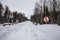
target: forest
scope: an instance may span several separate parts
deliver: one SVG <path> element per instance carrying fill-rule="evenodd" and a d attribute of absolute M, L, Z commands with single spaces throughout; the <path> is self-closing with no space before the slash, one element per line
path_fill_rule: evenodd
<path fill-rule="evenodd" d="M 18 11 L 11 12 L 8 6 L 6 5 L 4 9 L 3 6 L 1 2 L 0 3 L 0 24 L 5 23 L 9 23 L 22 22 L 28 20 L 25 16 L 25 14 L 21 12 L 16 12 Z"/>
<path fill-rule="evenodd" d="M 32 16 L 31 14 L 31 18 L 29 20 L 26 16 L 25 18 L 25 14 L 21 12 L 20 13 L 16 11 L 12 12 L 10 10 L 8 6 L 6 5 L 4 9 L 3 6 L 1 2 L 0 3 L 0 24 L 3 23 L 10 23 L 21 22 L 28 21 L 28 20 L 34 23 L 45 24 L 56 24 L 60 25 L 60 5 L 59 7 L 60 3 L 60 2 L 55 0 L 54 0 L 47 2 L 45 1 L 47 0 L 44 0 L 44 1 L 41 6 L 40 2 L 36 2 L 35 5 L 34 11 L 32 12 L 34 12 Z M 49 3 L 51 4 L 48 4 Z M 48 18 L 45 18 L 46 17 Z"/>
<path fill-rule="evenodd" d="M 55 0 L 50 1 L 52 0 L 48 1 L 50 2 L 46 2 L 46 0 L 44 0 L 43 4 L 41 6 L 40 2 L 36 2 L 35 6 L 34 13 L 31 17 L 31 21 L 35 23 L 46 24 L 56 24 L 60 25 L 60 5 L 59 7 L 60 3 L 60 2 Z M 46 21 L 45 23 L 44 18 L 47 19 L 45 17 L 49 18 L 46 20 Z M 47 3 L 51 2 L 50 3 L 50 4 Z"/>

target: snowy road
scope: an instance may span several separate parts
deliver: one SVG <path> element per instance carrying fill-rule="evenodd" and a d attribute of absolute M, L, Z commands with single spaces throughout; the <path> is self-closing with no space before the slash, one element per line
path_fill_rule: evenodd
<path fill-rule="evenodd" d="M 46 25 L 48 24 L 42 25 L 37 24 L 39 25 L 35 25 L 31 22 L 27 21 L 27 22 L 20 23 L 8 26 L 3 27 L 2 25 L 0 28 L 0 40 L 60 40 L 60 27 L 57 25 L 52 25 L 50 24 Z M 4 37 L 3 35 L 4 33 Z"/>

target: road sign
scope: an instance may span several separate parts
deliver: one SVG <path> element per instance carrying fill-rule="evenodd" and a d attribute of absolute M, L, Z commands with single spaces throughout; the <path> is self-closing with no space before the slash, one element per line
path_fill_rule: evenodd
<path fill-rule="evenodd" d="M 49 21 L 49 17 L 47 16 L 45 17 L 44 18 L 44 22 L 47 24 Z"/>

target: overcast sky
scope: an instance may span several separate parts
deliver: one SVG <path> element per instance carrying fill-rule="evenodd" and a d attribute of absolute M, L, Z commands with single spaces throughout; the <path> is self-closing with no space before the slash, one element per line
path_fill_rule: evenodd
<path fill-rule="evenodd" d="M 21 12 L 25 13 L 26 17 L 28 17 L 28 18 L 33 14 L 33 10 L 35 5 L 36 0 L 0 0 L 3 5 L 3 6 L 8 5 L 8 6 L 11 11 L 13 11 L 18 10 L 16 11 Z"/>

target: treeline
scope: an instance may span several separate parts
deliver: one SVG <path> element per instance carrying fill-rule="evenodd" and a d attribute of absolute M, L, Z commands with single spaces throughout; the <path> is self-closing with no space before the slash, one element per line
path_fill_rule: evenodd
<path fill-rule="evenodd" d="M 37 23 L 40 23 L 40 24 L 46 24 L 44 21 L 44 18 L 47 17 L 49 18 L 49 21 L 47 22 L 47 24 L 57 24 L 60 25 L 60 6 L 59 6 L 60 4 L 56 0 L 52 0 L 52 4 L 50 3 L 51 5 L 48 6 L 46 0 L 44 0 L 43 4 L 41 5 L 39 2 L 36 2 L 36 4 L 35 3 L 34 14 L 33 15 L 31 15 L 30 21 L 32 21 L 32 22 L 37 24 Z M 9 7 L 6 5 L 4 9 L 2 4 L 0 3 L 0 23 L 15 23 L 15 22 L 23 22 L 23 21 L 26 21 L 29 20 L 29 19 L 26 18 L 24 13 L 22 13 L 21 12 L 20 13 L 16 11 L 13 12 L 10 11 Z M 47 19 L 45 19 L 45 21 L 47 21 Z M 51 2 L 50 0 L 48 3 Z M 58 5 L 59 4 L 59 5 Z"/>
<path fill-rule="evenodd" d="M 8 6 L 6 5 L 4 9 L 3 6 L 0 1 L 0 24 L 3 23 L 10 23 L 21 22 L 29 20 L 25 17 L 25 14 L 20 12 L 20 13 L 16 11 L 12 12 L 10 10 Z"/>
<path fill-rule="evenodd" d="M 52 0 L 52 4 L 48 6 L 48 5 L 46 5 L 46 0 L 44 0 L 44 1 L 42 5 L 40 3 L 36 2 L 36 4 L 35 4 L 34 14 L 31 17 L 31 21 L 35 23 L 46 24 L 44 21 L 44 17 L 46 17 L 47 16 L 49 18 L 49 22 L 47 22 L 47 24 L 57 24 L 60 25 L 60 10 L 57 10 L 60 9 L 59 7 L 60 7 L 60 6 L 58 6 L 58 4 L 57 4 L 58 2 L 56 0 Z M 58 9 L 55 8 L 58 7 Z M 49 10 L 49 7 L 51 10 Z M 51 6 L 51 5 L 53 5 Z M 51 8 L 50 7 L 51 7 Z"/>

